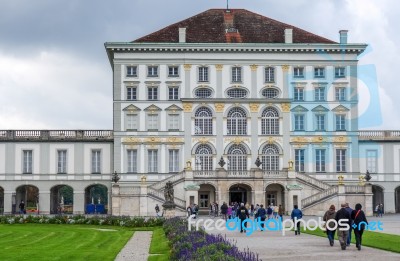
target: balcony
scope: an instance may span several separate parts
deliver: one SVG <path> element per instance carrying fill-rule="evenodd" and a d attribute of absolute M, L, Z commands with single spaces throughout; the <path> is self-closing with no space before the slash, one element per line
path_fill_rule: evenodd
<path fill-rule="evenodd" d="M 113 141 L 113 130 L 0 130 L 0 141 Z"/>
<path fill-rule="evenodd" d="M 396 141 L 400 140 L 400 131 L 396 130 L 370 130 L 368 131 L 360 131 L 358 132 L 359 140 L 362 141 L 366 141 L 371 140 L 378 141 L 385 140 L 392 141 L 390 140 Z"/>
<path fill-rule="evenodd" d="M 283 170 L 270 171 L 258 169 L 255 169 L 243 171 L 229 170 L 228 171 L 224 169 L 219 169 L 212 171 L 195 170 L 194 169 L 193 174 L 195 178 L 268 178 L 287 178 L 288 176 L 288 172 Z"/>

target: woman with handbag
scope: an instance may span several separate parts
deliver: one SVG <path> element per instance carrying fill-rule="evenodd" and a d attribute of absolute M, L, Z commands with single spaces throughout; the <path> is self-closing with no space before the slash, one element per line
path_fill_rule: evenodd
<path fill-rule="evenodd" d="M 364 229 L 368 224 L 365 214 L 361 209 L 362 209 L 362 205 L 358 203 L 358 204 L 355 205 L 355 210 L 352 211 L 351 215 L 351 219 L 354 220 L 354 226 L 355 224 L 354 232 L 356 240 L 356 246 L 358 250 L 361 250 L 362 237 Z"/>
<path fill-rule="evenodd" d="M 331 205 L 328 211 L 324 214 L 323 221 L 327 222 L 325 224 L 325 225 L 327 236 L 329 240 L 330 244 L 330 246 L 333 246 L 334 244 L 334 240 L 335 230 L 331 228 L 335 227 L 334 226 L 334 222 L 330 222 L 328 223 L 329 220 L 335 220 L 336 211 L 335 210 L 335 206 L 333 205 Z"/>

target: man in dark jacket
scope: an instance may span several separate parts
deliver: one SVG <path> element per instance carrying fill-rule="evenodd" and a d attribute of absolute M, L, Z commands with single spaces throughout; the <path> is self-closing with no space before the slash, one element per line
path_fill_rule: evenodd
<path fill-rule="evenodd" d="M 221 207 L 221 213 L 223 216 L 224 220 L 227 220 L 227 215 L 228 207 L 226 203 L 224 201 Z"/>
<path fill-rule="evenodd" d="M 237 216 L 240 220 L 241 227 L 240 225 L 241 231 L 239 232 L 243 233 L 243 227 L 247 227 L 247 222 L 243 224 L 243 221 L 247 218 L 248 218 L 249 214 L 248 216 L 248 210 L 245 208 L 244 203 L 243 204 L 242 202 L 240 207 L 237 211 Z"/>
<path fill-rule="evenodd" d="M 338 227 L 337 232 L 338 237 L 342 250 L 346 250 L 346 245 L 349 231 L 351 224 L 351 217 L 349 213 L 347 212 L 345 203 L 343 203 L 342 205 L 341 203 L 341 208 L 336 214 L 335 219 L 338 223 Z"/>
<path fill-rule="evenodd" d="M 297 205 L 294 205 L 294 209 L 292 210 L 291 217 L 292 218 L 295 225 L 295 235 L 300 235 L 300 222 L 297 222 L 297 221 L 301 219 L 302 217 L 302 212 L 298 207 Z M 298 223 L 296 225 L 296 222 Z"/>
<path fill-rule="evenodd" d="M 263 208 L 263 204 L 262 203 L 257 211 L 257 217 L 260 217 L 261 221 L 264 222 L 266 218 L 267 213 L 264 207 Z M 263 232 L 264 230 L 264 223 L 261 223 L 261 226 Z"/>
<path fill-rule="evenodd" d="M 351 212 L 352 214 L 353 209 L 349 207 L 349 203 L 344 203 L 346 204 L 346 208 L 345 208 L 346 210 L 349 214 L 351 219 L 350 222 L 350 227 L 347 239 L 346 246 L 350 246 L 352 233 L 352 227 L 353 221 L 351 217 Z"/>
<path fill-rule="evenodd" d="M 361 203 L 360 205 L 359 203 L 355 205 L 355 210 L 352 211 L 351 217 L 355 226 L 354 230 L 356 241 L 356 246 L 358 250 L 361 250 L 362 236 L 364 230 L 366 225 L 368 225 L 368 222 L 363 211 L 361 210 L 362 208 Z"/>

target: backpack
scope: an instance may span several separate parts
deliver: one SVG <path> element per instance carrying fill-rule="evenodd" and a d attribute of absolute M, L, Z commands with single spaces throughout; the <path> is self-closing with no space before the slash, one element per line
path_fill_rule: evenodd
<path fill-rule="evenodd" d="M 267 212 L 268 215 L 271 215 L 272 213 L 273 212 L 271 207 L 268 207 Z"/>

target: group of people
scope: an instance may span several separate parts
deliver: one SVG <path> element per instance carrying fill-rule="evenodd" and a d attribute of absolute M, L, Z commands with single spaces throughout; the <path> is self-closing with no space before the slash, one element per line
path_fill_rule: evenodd
<path fill-rule="evenodd" d="M 383 204 L 381 203 L 379 204 L 375 207 L 376 218 L 377 217 L 382 217 L 384 212 Z"/>
<path fill-rule="evenodd" d="M 332 247 L 334 244 L 334 236 L 337 229 L 338 237 L 342 250 L 346 250 L 346 247 L 350 246 L 351 238 L 353 229 L 356 241 L 356 246 L 358 250 L 361 250 L 362 238 L 363 233 L 365 229 L 368 224 L 365 214 L 362 209 L 362 205 L 357 203 L 354 210 L 350 207 L 348 203 L 341 204 L 341 209 L 336 212 L 335 210 L 335 206 L 331 205 L 324 215 L 323 219 L 326 223 L 326 231 L 329 242 Z M 333 222 L 329 222 L 329 220 L 335 220 L 338 225 L 335 231 Z"/>

